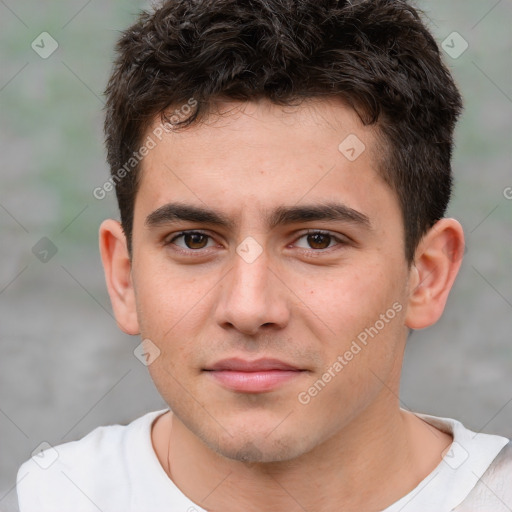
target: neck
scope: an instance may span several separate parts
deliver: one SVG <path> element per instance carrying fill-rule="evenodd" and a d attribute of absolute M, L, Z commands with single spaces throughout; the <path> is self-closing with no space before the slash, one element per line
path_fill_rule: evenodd
<path fill-rule="evenodd" d="M 397 400 L 388 398 L 374 403 L 354 417 L 344 428 L 313 450 L 289 461 L 266 463 L 247 463 L 226 458 L 213 451 L 191 432 L 176 416 L 164 415 L 155 423 L 152 434 L 155 450 L 163 467 L 180 490 L 204 509 L 215 512 L 248 511 L 294 511 L 312 510 L 323 512 L 339 511 L 341 503 L 344 510 L 378 511 L 387 507 L 415 488 L 441 461 L 443 452 L 452 441 L 451 437 L 429 425 L 412 414 L 400 409 Z"/>

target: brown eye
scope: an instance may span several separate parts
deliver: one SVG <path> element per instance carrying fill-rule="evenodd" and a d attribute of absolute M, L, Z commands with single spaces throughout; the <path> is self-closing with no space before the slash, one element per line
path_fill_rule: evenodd
<path fill-rule="evenodd" d="M 195 231 L 188 232 L 183 232 L 174 237 L 166 243 L 175 245 L 182 250 L 197 251 L 210 247 L 209 242 L 213 242 L 210 236 L 204 233 Z"/>
<path fill-rule="evenodd" d="M 205 247 L 208 241 L 208 237 L 206 235 L 199 233 L 188 233 L 183 235 L 184 241 L 186 246 L 190 249 L 201 249 Z"/>
<path fill-rule="evenodd" d="M 309 250 L 310 253 L 320 253 L 332 249 L 341 248 L 345 246 L 350 242 L 342 235 L 340 237 L 330 233 L 331 232 L 315 231 L 311 230 L 298 238 L 295 243 L 295 246 L 301 249 Z"/>
<path fill-rule="evenodd" d="M 322 233 L 315 233 L 307 235 L 307 241 L 311 248 L 316 249 L 325 249 L 329 247 L 332 238 L 330 235 Z"/>

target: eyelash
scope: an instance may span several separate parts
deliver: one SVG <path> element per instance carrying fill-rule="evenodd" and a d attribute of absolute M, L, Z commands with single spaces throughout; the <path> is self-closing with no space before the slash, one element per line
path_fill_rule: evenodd
<path fill-rule="evenodd" d="M 186 230 L 177 234 L 165 242 L 166 246 L 174 245 L 177 247 L 172 250 L 187 256 L 194 256 L 212 248 L 192 249 L 184 249 L 178 246 L 174 242 L 178 239 L 188 235 L 192 235 L 196 234 L 205 236 L 212 240 L 214 238 L 210 235 L 202 231 L 194 230 Z M 295 242 L 310 235 L 318 234 L 327 236 L 331 238 L 331 241 L 336 241 L 338 246 L 345 246 L 349 244 L 347 240 L 334 235 L 330 232 L 321 230 L 308 230 L 295 239 Z M 301 250 L 315 255 L 329 252 L 337 246 L 335 246 L 334 246 L 323 249 L 310 249 L 298 248 Z"/>

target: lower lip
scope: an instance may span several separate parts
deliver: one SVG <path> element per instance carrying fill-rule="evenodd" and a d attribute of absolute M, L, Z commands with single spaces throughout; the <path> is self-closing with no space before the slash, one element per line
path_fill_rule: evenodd
<path fill-rule="evenodd" d="M 270 391 L 289 381 L 300 376 L 303 372 L 299 370 L 295 371 L 283 370 L 272 370 L 252 372 L 245 372 L 229 370 L 210 371 L 208 372 L 215 380 L 228 389 L 239 392 L 256 393 Z"/>

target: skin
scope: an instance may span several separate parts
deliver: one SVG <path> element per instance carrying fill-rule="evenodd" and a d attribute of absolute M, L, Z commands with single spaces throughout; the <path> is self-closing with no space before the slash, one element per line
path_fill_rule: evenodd
<path fill-rule="evenodd" d="M 403 223 L 396 195 L 378 174 L 379 148 L 374 127 L 364 127 L 355 112 L 338 100 L 314 99 L 292 108 L 272 105 L 267 101 L 219 103 L 217 114 L 180 132 L 168 133 L 145 158 L 134 210 L 133 252 L 130 258 L 119 222 L 107 219 L 100 228 L 100 245 L 109 291 L 117 321 L 122 331 L 151 340 L 161 353 L 148 367 L 156 386 L 174 413 L 162 414 L 152 426 L 152 443 L 163 468 L 181 490 L 203 508 L 213 511 L 329 511 L 350 510 L 380 511 L 408 493 L 438 465 L 452 438 L 400 408 L 398 396 L 400 375 L 408 328 L 419 329 L 432 325 L 440 317 L 461 262 L 464 243 L 462 227 L 453 219 L 442 219 L 421 239 L 412 266 L 405 260 Z M 221 386 L 203 369 L 228 356 L 251 360 L 274 357 L 304 370 L 274 390 L 258 393 L 236 392 Z M 275 209 L 328 203 L 341 203 L 367 217 L 369 225 L 348 219 L 304 221 L 269 226 L 267 216 Z M 297 400 L 300 393 L 308 390 L 366 328 L 373 326 L 396 303 L 402 308 L 306 405 Z M 149 226 L 145 219 L 162 206 L 175 202 L 214 210 L 232 222 L 229 228 L 196 221 L 163 221 Z M 337 148 L 349 134 L 355 134 L 367 147 L 355 161 L 349 161 Z M 235 251 L 247 237 L 253 237 L 263 252 L 249 263 Z M 201 230 L 207 237 L 173 239 L 184 230 Z M 306 230 L 329 232 L 332 237 L 307 237 Z"/>

